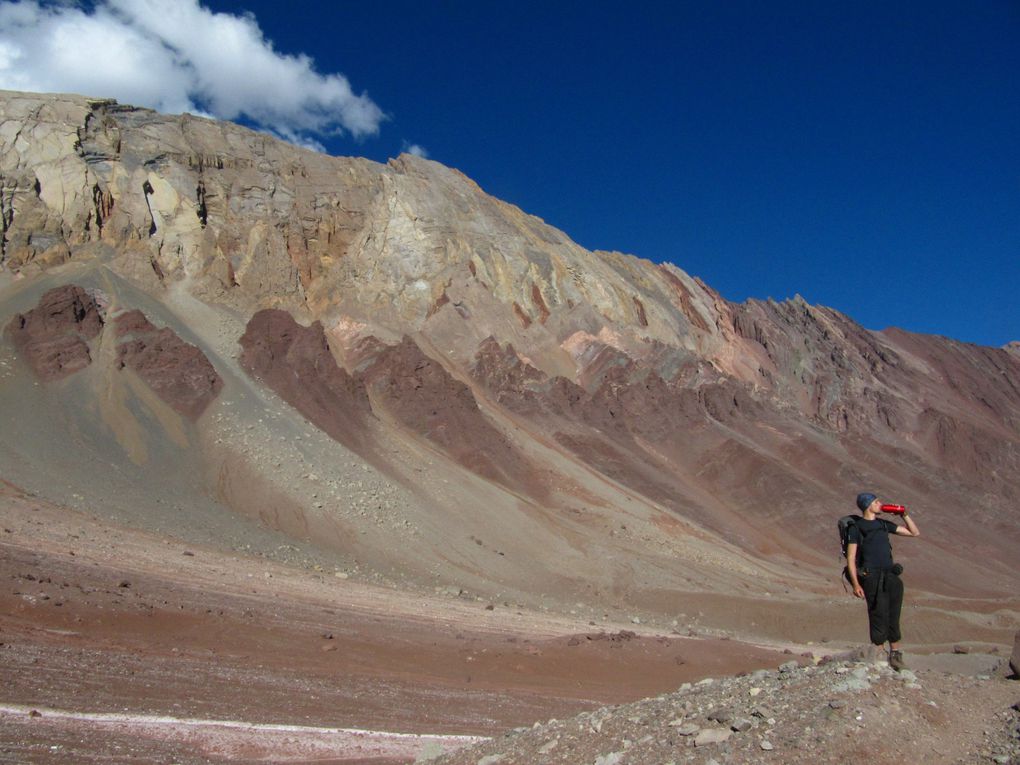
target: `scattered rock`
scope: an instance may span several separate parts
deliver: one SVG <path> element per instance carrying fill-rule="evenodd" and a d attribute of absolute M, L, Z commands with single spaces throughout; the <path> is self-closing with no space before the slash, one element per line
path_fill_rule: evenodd
<path fill-rule="evenodd" d="M 721 708 L 711 711 L 707 716 L 708 721 L 714 721 L 723 724 L 728 723 L 733 717 L 732 711 L 726 708 Z"/>
<path fill-rule="evenodd" d="M 731 725 L 731 730 L 735 732 L 745 732 L 751 729 L 753 724 L 751 720 L 745 718 L 741 718 L 734 721 Z"/>
<path fill-rule="evenodd" d="M 692 736 L 697 734 L 701 729 L 698 725 L 691 723 L 681 723 L 676 728 L 676 733 L 681 736 Z M 681 721 L 673 721 L 677 723 Z"/>
<path fill-rule="evenodd" d="M 613 752 L 608 754 L 602 755 L 596 758 L 594 765 L 619 765 L 623 762 L 624 752 Z"/>
<path fill-rule="evenodd" d="M 724 728 L 707 728 L 701 730 L 695 737 L 694 741 L 696 746 L 704 746 L 722 743 L 728 740 L 732 734 L 731 730 Z"/>
<path fill-rule="evenodd" d="M 762 740 L 759 746 L 762 750 L 767 751 L 773 751 L 774 747 L 773 744 L 766 740 Z"/>

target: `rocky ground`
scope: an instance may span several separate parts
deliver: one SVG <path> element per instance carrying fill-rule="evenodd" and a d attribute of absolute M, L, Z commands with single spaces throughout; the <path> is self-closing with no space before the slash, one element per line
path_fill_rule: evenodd
<path fill-rule="evenodd" d="M 908 654 L 912 670 L 896 675 L 884 667 L 842 659 L 815 666 L 823 653 L 841 650 L 839 645 L 759 647 L 733 639 L 694 637 L 627 621 L 592 624 L 583 617 L 545 613 L 453 593 L 416 594 L 359 581 L 345 573 L 225 551 L 127 527 L 39 499 L 0 482 L 0 762 L 271 762 L 404 763 L 445 755 L 447 763 L 737 763 L 838 763 L 855 761 L 875 739 L 880 747 L 867 761 L 881 763 L 1017 762 L 1020 683 L 1005 680 L 1005 645 L 960 645 L 956 653 Z"/>
<path fill-rule="evenodd" d="M 570 719 L 537 723 L 438 759 L 444 765 L 522 765 L 534 763 L 584 763 L 594 765 L 631 765 L 681 763 L 744 765 L 773 762 L 787 765 L 864 762 L 880 765 L 1003 763 L 1020 763 L 1020 683 L 997 676 L 967 677 L 939 670 L 893 671 L 883 662 L 839 660 L 816 666 L 782 665 L 777 671 L 759 670 L 741 677 L 702 680 L 654 698 L 585 713 Z"/>

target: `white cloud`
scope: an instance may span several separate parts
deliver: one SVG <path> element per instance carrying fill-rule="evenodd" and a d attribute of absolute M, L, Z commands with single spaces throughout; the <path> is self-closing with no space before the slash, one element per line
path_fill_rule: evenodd
<path fill-rule="evenodd" d="M 280 54 L 264 36 L 254 16 L 211 12 L 194 0 L 99 0 L 91 11 L 65 3 L 52 6 L 29 0 L 20 3 L 0 2 L 0 88 L 44 92 L 66 92 L 116 98 L 121 102 L 173 113 L 188 112 L 226 119 L 244 118 L 296 144 L 322 149 L 317 137 L 346 132 L 356 137 L 375 134 L 386 115 L 366 94 L 355 94 L 343 74 L 319 74 L 309 56 Z"/>
<path fill-rule="evenodd" d="M 405 144 L 404 149 L 406 153 L 423 158 L 429 158 L 429 153 L 425 148 L 418 144 Z"/>

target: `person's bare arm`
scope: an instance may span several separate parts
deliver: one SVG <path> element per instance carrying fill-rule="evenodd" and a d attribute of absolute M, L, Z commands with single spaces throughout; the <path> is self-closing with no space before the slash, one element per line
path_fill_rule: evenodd
<path fill-rule="evenodd" d="M 896 534 L 902 536 L 914 537 L 915 538 L 920 536 L 920 531 L 916 524 L 908 514 L 904 514 L 902 517 L 905 524 L 897 527 Z"/>
<path fill-rule="evenodd" d="M 849 543 L 847 546 L 847 567 L 850 580 L 853 588 L 853 592 L 856 597 L 860 598 L 864 598 L 864 592 L 859 582 L 856 563 L 858 543 Z"/>

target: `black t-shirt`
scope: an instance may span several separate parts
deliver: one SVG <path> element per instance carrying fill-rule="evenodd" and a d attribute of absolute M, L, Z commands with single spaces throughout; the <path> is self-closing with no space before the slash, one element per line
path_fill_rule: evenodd
<path fill-rule="evenodd" d="M 896 523 L 883 519 L 866 520 L 858 517 L 849 527 L 847 535 L 848 544 L 858 543 L 858 567 L 867 570 L 887 568 L 893 566 L 892 550 L 888 534 L 895 534 L 898 527 Z"/>

